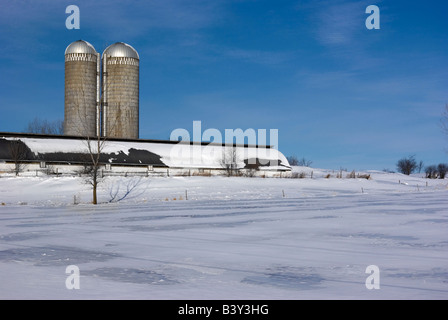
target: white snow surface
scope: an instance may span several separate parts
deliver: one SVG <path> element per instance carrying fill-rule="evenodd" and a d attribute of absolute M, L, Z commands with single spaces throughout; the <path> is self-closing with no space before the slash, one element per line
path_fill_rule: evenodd
<path fill-rule="evenodd" d="M 285 300 L 314 299 L 448 299 L 448 192 L 446 180 L 428 180 L 421 177 L 371 171 L 371 180 L 336 178 L 332 171 L 304 168 L 293 168 L 299 172 L 313 172 L 313 178 L 296 179 L 227 177 L 109 177 L 100 185 L 99 196 L 101 204 L 91 205 L 91 189 L 78 177 L 14 177 L 6 174 L 0 175 L 0 299 L 281 299 Z M 80 288 L 68 290 L 66 268 L 76 264 L 80 273 Z M 365 271 L 370 264 L 379 267 L 379 289 L 366 289 L 366 279 L 371 275 Z M 133 185 L 137 186 L 123 201 L 108 203 L 115 192 L 118 198 Z M 330 172 L 332 177 L 324 178 Z"/>

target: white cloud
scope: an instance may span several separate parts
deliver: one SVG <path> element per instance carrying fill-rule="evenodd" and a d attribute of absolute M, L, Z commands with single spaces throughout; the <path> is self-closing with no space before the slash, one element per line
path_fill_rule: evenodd
<path fill-rule="evenodd" d="M 331 3 L 327 1 L 327 5 L 321 5 L 316 17 L 316 28 L 315 33 L 319 41 L 325 45 L 346 45 L 350 44 L 358 33 L 362 31 L 365 26 L 364 22 L 365 18 L 365 7 L 362 2 L 350 2 L 332 1 Z"/>

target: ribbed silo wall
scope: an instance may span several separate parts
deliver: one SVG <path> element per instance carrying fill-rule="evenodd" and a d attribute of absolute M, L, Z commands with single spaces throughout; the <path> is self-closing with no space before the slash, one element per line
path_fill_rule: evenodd
<path fill-rule="evenodd" d="M 119 138 L 139 139 L 139 60 L 131 57 L 110 57 L 106 56 L 106 64 L 105 69 L 103 60 L 103 72 L 106 72 L 103 100 L 104 104 L 103 109 L 104 114 L 103 123 L 103 134 L 108 137 Z"/>
<path fill-rule="evenodd" d="M 71 53 L 65 55 L 65 107 L 64 130 L 64 135 L 87 136 L 96 136 L 97 114 L 97 55 L 82 53 Z"/>

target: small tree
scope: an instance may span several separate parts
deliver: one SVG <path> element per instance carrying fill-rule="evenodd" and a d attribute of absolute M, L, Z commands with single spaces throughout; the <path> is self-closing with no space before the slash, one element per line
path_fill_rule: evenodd
<path fill-rule="evenodd" d="M 418 173 L 422 173 L 421 172 L 424 166 L 424 164 L 422 160 L 420 160 L 417 167 Z"/>
<path fill-rule="evenodd" d="M 240 159 L 237 148 L 234 146 L 225 146 L 223 152 L 223 156 L 220 161 L 220 162 L 221 167 L 225 170 L 227 176 L 233 176 L 237 175 L 238 171 L 238 164 L 240 160 Z"/>
<path fill-rule="evenodd" d="M 433 179 L 437 177 L 437 167 L 434 165 L 429 165 L 431 166 L 427 166 L 425 169 L 426 178 Z"/>
<path fill-rule="evenodd" d="M 287 159 L 290 165 L 293 166 L 303 166 L 307 167 L 311 166 L 312 162 L 313 161 L 308 160 L 305 158 L 298 159 L 297 156 L 293 155 L 295 156 L 288 156 Z"/>
<path fill-rule="evenodd" d="M 85 119 L 87 118 L 87 110 L 79 107 L 86 104 L 85 87 L 85 83 L 82 83 L 81 87 L 78 88 L 76 94 L 75 103 L 77 112 L 77 116 L 81 125 L 77 128 L 79 136 L 83 136 L 83 140 L 82 140 L 86 147 L 84 158 L 84 169 L 82 173 L 86 175 L 85 183 L 92 185 L 92 204 L 96 205 L 98 203 L 97 194 L 98 185 L 103 181 L 103 176 L 101 171 L 101 167 L 103 164 L 102 159 L 102 154 L 107 142 L 107 137 L 102 136 L 102 133 L 97 131 L 95 136 L 90 136 L 85 132 L 89 132 Z M 108 123 L 111 132 L 117 124 L 118 115 L 112 122 L 113 123 Z M 97 126 L 99 125 L 98 121 Z M 84 113 L 80 111 L 84 111 Z"/>
<path fill-rule="evenodd" d="M 20 140 L 16 139 L 14 139 L 10 141 L 8 146 L 11 160 L 14 162 L 14 172 L 16 176 L 18 176 L 20 172 L 24 169 L 26 165 L 23 161 L 27 159 L 28 150 L 27 146 Z"/>
<path fill-rule="evenodd" d="M 408 175 L 409 175 L 414 172 L 417 168 L 418 166 L 414 156 L 408 156 L 410 157 L 400 159 L 397 163 L 397 170 L 401 173 Z"/>
<path fill-rule="evenodd" d="M 441 179 L 445 179 L 446 174 L 448 171 L 448 165 L 443 163 L 440 163 L 437 167 L 439 175 L 440 180 Z"/>
<path fill-rule="evenodd" d="M 97 203 L 97 189 L 98 185 L 102 180 L 102 176 L 100 176 L 100 169 L 101 163 L 100 161 L 101 155 L 106 143 L 105 139 L 99 136 L 94 139 L 87 137 L 84 141 L 87 147 L 89 161 L 85 171 L 87 175 L 86 182 L 92 186 L 93 192 L 93 198 L 92 203 L 96 205 Z"/>
<path fill-rule="evenodd" d="M 298 165 L 301 166 L 310 167 L 312 163 L 312 161 L 308 160 L 307 159 L 303 157 L 303 158 L 298 161 Z"/>
<path fill-rule="evenodd" d="M 288 155 L 287 160 L 291 166 L 298 166 L 298 164 L 299 162 L 297 157 L 295 156 L 289 156 Z"/>
<path fill-rule="evenodd" d="M 82 173 L 86 175 L 85 183 L 92 185 L 92 204 L 96 205 L 98 203 L 97 194 L 98 185 L 102 182 L 104 176 L 100 175 L 101 159 L 102 152 L 106 145 L 106 138 L 101 136 L 101 132 L 96 132 L 96 136 L 90 136 L 85 132 L 89 132 L 88 125 L 85 121 L 87 117 L 86 110 L 79 107 L 86 104 L 85 87 L 85 83 L 82 83 L 81 87 L 77 89 L 75 101 L 77 115 L 80 125 L 77 129 L 78 135 L 84 137 L 82 141 L 86 147 L 85 154 L 83 155 L 84 169 Z"/>

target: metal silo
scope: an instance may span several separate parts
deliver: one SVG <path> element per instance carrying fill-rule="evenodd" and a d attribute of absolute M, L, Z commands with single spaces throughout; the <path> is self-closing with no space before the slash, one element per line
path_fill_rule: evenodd
<path fill-rule="evenodd" d="M 65 55 L 65 107 L 64 130 L 64 135 L 89 136 L 97 136 L 100 132 L 100 56 L 89 42 L 79 40 L 72 43 L 66 48 Z"/>
<path fill-rule="evenodd" d="M 102 56 L 103 78 L 102 94 L 103 104 L 103 129 L 102 134 L 107 137 L 135 139 L 139 139 L 139 56 L 136 50 L 131 46 L 122 42 L 118 42 L 111 45 L 105 49 Z"/>

